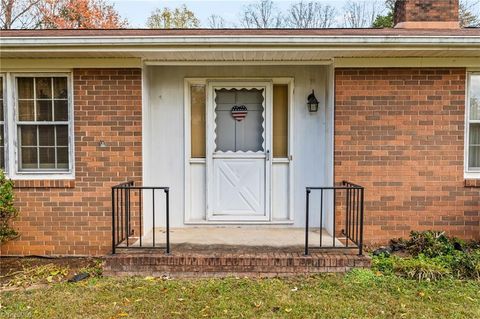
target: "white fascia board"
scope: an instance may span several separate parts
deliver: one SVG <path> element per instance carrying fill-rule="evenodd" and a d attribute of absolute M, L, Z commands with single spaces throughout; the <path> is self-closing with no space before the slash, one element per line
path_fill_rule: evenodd
<path fill-rule="evenodd" d="M 480 36 L 361 36 L 228 36 L 124 36 L 120 37 L 102 36 L 92 36 L 88 37 L 0 37 L 0 46 L 4 48 L 11 46 L 63 46 L 92 45 L 96 46 L 139 45 L 153 46 L 164 45 L 174 45 L 178 46 L 185 45 L 243 45 L 250 46 L 255 45 L 270 46 L 308 45 L 310 46 L 323 45 L 356 45 L 360 46 L 367 45 L 432 45 L 436 46 L 451 45 L 464 45 L 469 46 L 476 45 L 480 45 Z"/>

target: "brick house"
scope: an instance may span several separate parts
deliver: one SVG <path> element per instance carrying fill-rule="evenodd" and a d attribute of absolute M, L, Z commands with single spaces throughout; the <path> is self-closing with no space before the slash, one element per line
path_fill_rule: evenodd
<path fill-rule="evenodd" d="M 363 236 L 365 243 L 380 243 L 394 237 L 407 236 L 411 230 L 441 229 L 465 239 L 480 239 L 480 29 L 458 27 L 458 0 L 431 1 L 407 0 L 397 2 L 394 29 L 248 30 L 18 30 L 1 31 L 0 50 L 2 152 L 0 164 L 15 183 L 16 201 L 20 214 L 14 225 L 22 236 L 2 246 L 2 255 L 102 255 L 112 251 L 112 236 L 148 240 L 166 225 L 166 191 L 162 188 L 112 191 L 112 187 L 130 180 L 136 185 L 169 187 L 169 224 L 173 236 L 208 229 L 207 233 L 221 232 L 226 238 L 239 229 L 247 234 L 254 228 L 267 237 L 271 229 L 298 230 L 306 226 L 306 187 L 337 186 L 345 180 L 355 187 L 319 193 L 312 187 L 309 201 L 309 225 L 339 238 L 339 246 L 347 244 L 341 237 L 352 226 L 358 232 L 360 193 L 355 185 L 364 187 Z M 119 235 L 128 215 L 127 236 Z M 198 232 L 197 243 L 201 244 L 206 232 Z"/>

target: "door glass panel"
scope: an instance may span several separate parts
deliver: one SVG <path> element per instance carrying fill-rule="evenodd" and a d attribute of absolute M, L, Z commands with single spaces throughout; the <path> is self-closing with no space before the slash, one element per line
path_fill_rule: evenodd
<path fill-rule="evenodd" d="M 264 113 L 263 100 L 263 89 L 215 89 L 215 125 L 216 123 L 215 136 L 216 151 L 231 152 L 243 151 L 244 152 L 250 151 L 255 152 L 264 151 L 263 142 L 264 122 L 263 111 Z"/>
<path fill-rule="evenodd" d="M 206 138 L 206 130 L 205 111 L 206 100 L 205 85 L 192 85 L 191 88 L 191 158 L 205 158 Z"/>
<path fill-rule="evenodd" d="M 288 85 L 274 85 L 273 88 L 273 158 L 288 158 Z"/>

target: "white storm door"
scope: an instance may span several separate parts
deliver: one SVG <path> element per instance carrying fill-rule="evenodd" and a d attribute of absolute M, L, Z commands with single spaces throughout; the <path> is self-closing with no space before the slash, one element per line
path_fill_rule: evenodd
<path fill-rule="evenodd" d="M 271 83 L 267 82 L 239 83 L 228 83 L 210 82 L 208 92 L 209 104 L 207 118 L 207 215 L 209 221 L 234 221 L 238 222 L 259 221 L 268 221 L 270 217 L 270 186 L 271 164 L 270 157 L 271 135 Z"/>

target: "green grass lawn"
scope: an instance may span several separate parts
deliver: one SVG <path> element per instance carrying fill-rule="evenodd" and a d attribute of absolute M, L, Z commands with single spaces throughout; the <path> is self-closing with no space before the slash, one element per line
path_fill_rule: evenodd
<path fill-rule="evenodd" d="M 480 282 L 445 279 L 435 282 L 406 280 L 395 276 L 377 275 L 369 270 L 357 270 L 344 275 L 327 275 L 286 279 L 225 279 L 167 280 L 148 278 L 93 278 L 77 283 L 54 283 L 44 288 L 6 292 L 1 293 L 0 318 L 205 318 L 470 318 L 480 318 Z"/>

